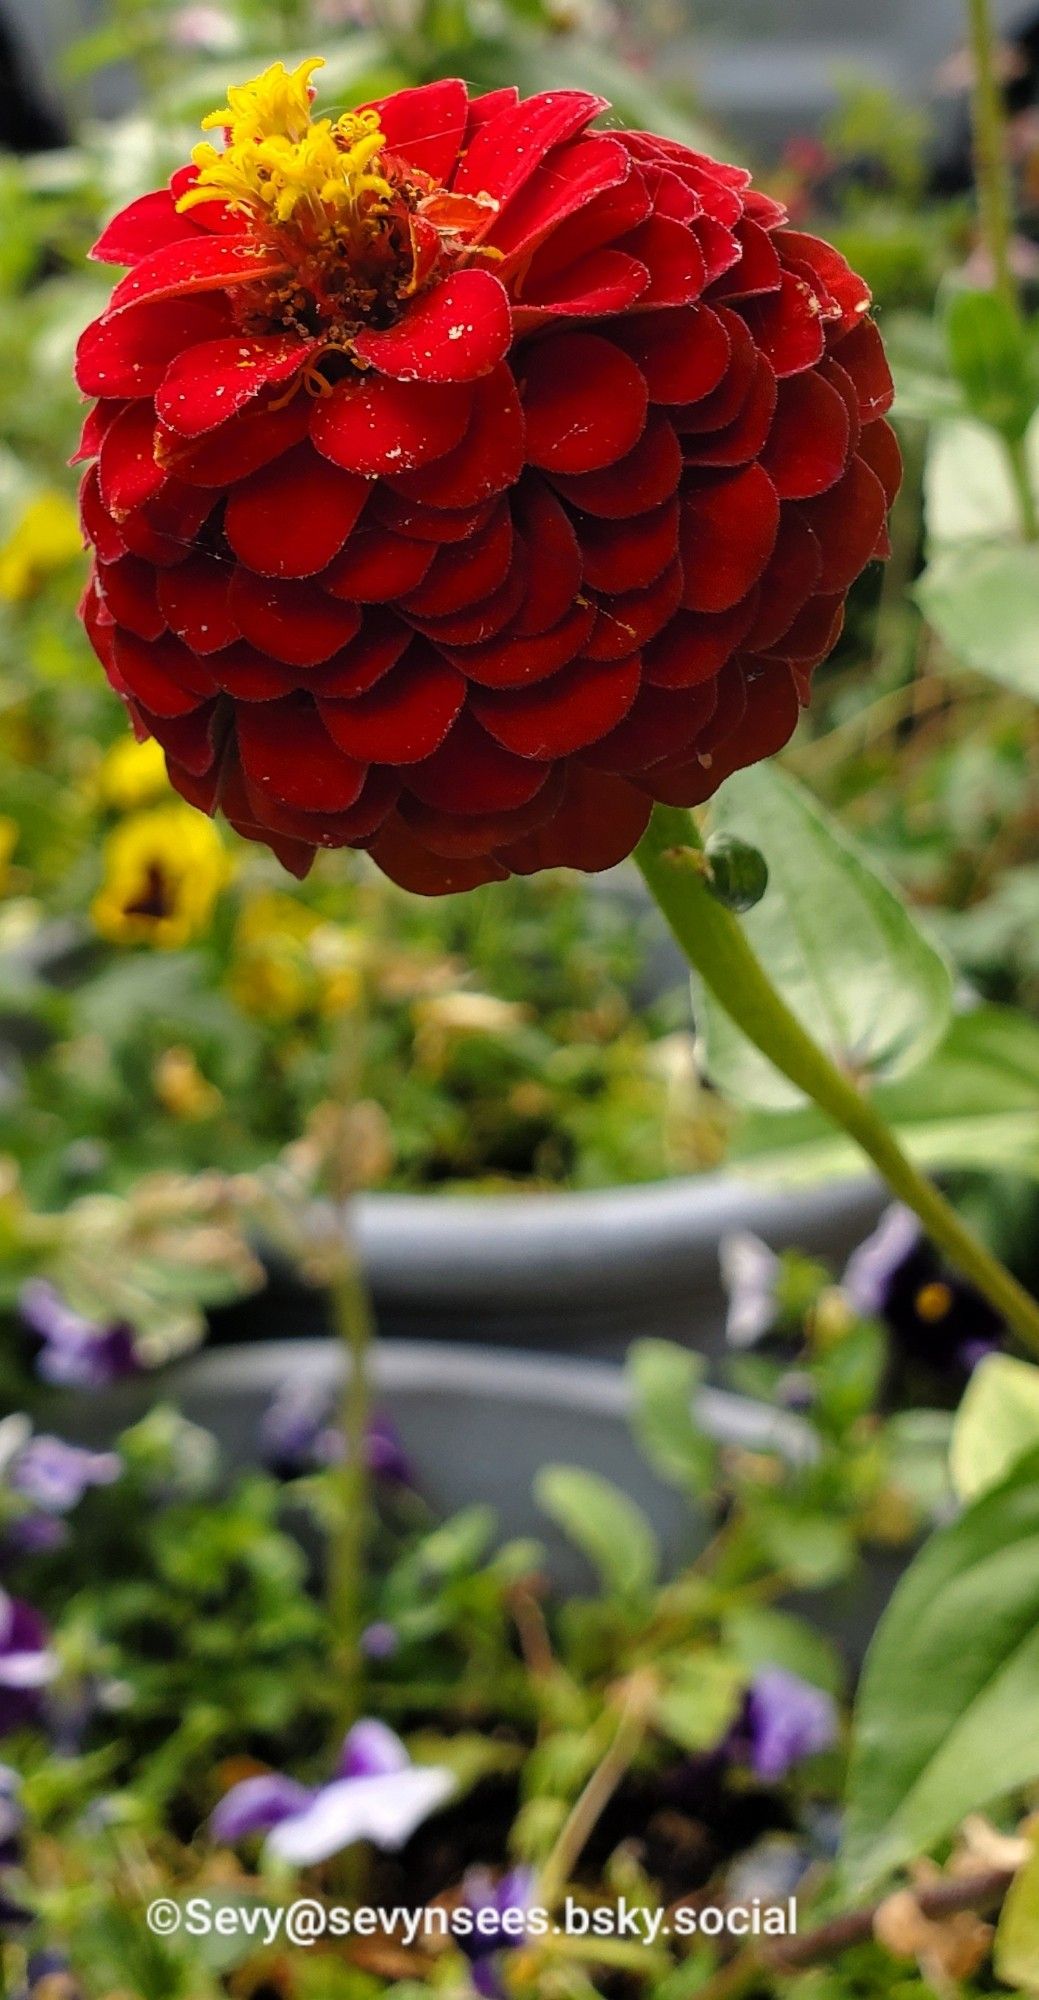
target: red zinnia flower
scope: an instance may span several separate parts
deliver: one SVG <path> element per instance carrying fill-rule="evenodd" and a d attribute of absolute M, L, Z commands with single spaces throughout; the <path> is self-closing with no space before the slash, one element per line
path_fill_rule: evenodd
<path fill-rule="evenodd" d="M 335 122 L 311 119 L 310 62 L 290 76 L 277 64 L 206 122 L 226 129 L 225 151 L 198 147 L 194 163 L 110 222 L 93 254 L 132 267 L 78 346 L 77 381 L 95 401 L 84 430 L 83 522 L 95 559 L 83 613 L 93 644 L 139 730 L 160 740 L 177 790 L 305 872 L 317 846 L 363 846 L 396 881 L 432 893 L 559 864 L 599 870 L 636 844 L 654 800 L 690 805 L 788 740 L 815 667 L 835 644 L 850 583 L 886 546 L 885 516 L 899 479 L 889 376 L 864 284 L 827 244 L 784 227 L 784 211 L 737 170 L 650 134 L 589 130 L 604 101 L 577 91 L 470 98 L 459 80 L 410 89 Z"/>

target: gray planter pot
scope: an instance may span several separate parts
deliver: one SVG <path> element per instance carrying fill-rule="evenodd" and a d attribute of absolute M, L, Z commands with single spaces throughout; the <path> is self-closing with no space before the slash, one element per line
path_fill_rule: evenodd
<path fill-rule="evenodd" d="M 715 1356 L 723 1345 L 726 1302 L 719 1271 L 719 1244 L 732 1231 L 749 1229 L 778 1250 L 794 1246 L 840 1269 L 850 1252 L 874 1227 L 887 1199 L 879 1183 L 863 1179 L 805 1191 L 775 1191 L 755 1181 L 714 1174 L 603 1192 L 473 1197 L 372 1194 L 357 1203 L 357 1231 L 382 1330 L 390 1337 L 475 1340 L 541 1350 L 588 1351 L 616 1359 L 625 1352 L 633 1324 L 645 1332 L 663 1332 Z"/>
<path fill-rule="evenodd" d="M 643 1459 L 630 1433 L 630 1392 L 622 1372 L 613 1365 L 451 1345 L 380 1342 L 373 1355 L 375 1401 L 396 1423 L 421 1487 L 437 1514 L 445 1517 L 478 1501 L 493 1506 L 502 1538 L 534 1537 L 544 1544 L 551 1574 L 560 1591 L 578 1592 L 592 1588 L 591 1572 L 537 1508 L 532 1489 L 538 1469 L 549 1463 L 578 1464 L 621 1487 L 644 1510 L 659 1536 L 664 1567 L 671 1574 L 697 1554 L 711 1531 L 707 1518 L 661 1481 Z M 344 1356 L 333 1340 L 299 1340 L 208 1353 L 167 1372 L 158 1385 L 160 1395 L 215 1435 L 230 1467 L 241 1469 L 255 1463 L 261 1417 L 284 1383 L 304 1381 L 332 1397 L 343 1380 Z M 814 1435 L 798 1417 L 715 1389 L 703 1389 L 696 1404 L 700 1421 L 719 1442 L 748 1449 L 775 1448 L 796 1462 L 814 1456 Z M 865 1564 L 856 1585 L 813 1597 L 801 1607 L 838 1642 L 852 1667 L 858 1666 L 884 1604 L 904 1566 L 904 1558 L 884 1556 Z M 155 1382 L 135 1381 L 95 1398 L 66 1398 L 52 1413 L 56 1428 L 83 1443 L 102 1448 L 157 1400 Z"/>

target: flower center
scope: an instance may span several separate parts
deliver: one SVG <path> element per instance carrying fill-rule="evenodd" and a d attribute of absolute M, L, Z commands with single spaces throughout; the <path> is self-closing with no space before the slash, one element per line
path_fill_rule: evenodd
<path fill-rule="evenodd" d="M 936 1323 L 947 1316 L 952 1307 L 954 1300 L 951 1288 L 945 1283 L 936 1279 L 924 1285 L 917 1291 L 914 1303 L 919 1317 L 928 1323 Z"/>
<path fill-rule="evenodd" d="M 177 202 L 182 211 L 210 201 L 221 201 L 286 262 L 285 276 L 238 289 L 240 318 L 248 330 L 287 326 L 346 345 L 362 325 L 390 325 L 408 300 L 445 269 L 476 256 L 494 257 L 478 243 L 498 207 L 489 197 L 455 197 L 425 173 L 389 152 L 377 111 L 370 109 L 314 120 L 312 75 L 323 59 L 310 57 L 289 74 L 279 62 L 254 80 L 229 88 L 226 105 L 203 119 L 203 129 L 224 131 L 223 150 L 205 141 L 193 150 L 198 180 Z"/>

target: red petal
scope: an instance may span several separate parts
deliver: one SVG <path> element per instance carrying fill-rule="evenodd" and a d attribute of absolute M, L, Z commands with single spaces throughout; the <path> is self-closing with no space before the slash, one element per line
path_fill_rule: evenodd
<path fill-rule="evenodd" d="M 724 328 L 729 340 L 729 357 L 725 374 L 714 390 L 677 410 L 671 412 L 672 420 L 682 436 L 718 431 L 732 424 L 744 407 L 758 371 L 759 357 L 748 328 L 741 317 L 726 307 L 711 309 Z"/>
<path fill-rule="evenodd" d="M 606 662 L 576 661 L 566 670 L 530 688 L 479 692 L 472 697 L 472 713 L 499 742 L 520 756 L 545 759 L 567 756 L 605 735 L 629 709 L 639 688 L 641 659 L 636 655 Z"/>
<path fill-rule="evenodd" d="M 362 512 L 371 491 L 367 481 L 332 465 L 305 441 L 231 490 L 226 509 L 225 533 L 233 551 L 248 568 L 264 576 L 292 578 L 308 577 L 325 568 L 338 554 Z"/>
<path fill-rule="evenodd" d="M 472 393 L 468 385 L 398 382 L 389 376 L 372 375 L 339 382 L 328 397 L 315 404 L 310 428 L 313 445 L 338 467 L 372 477 L 419 468 L 443 456 L 461 441 L 472 415 Z"/>
<path fill-rule="evenodd" d="M 415 638 L 411 628 L 389 611 L 374 610 L 365 612 L 360 629 L 343 650 L 324 663 L 307 671 L 306 686 L 316 697 L 335 701 L 346 700 L 365 693 L 400 660 Z"/>
<path fill-rule="evenodd" d="M 402 596 L 402 609 L 419 618 L 446 616 L 490 595 L 501 586 L 509 572 L 513 550 L 512 520 L 507 505 L 502 502 L 486 527 L 464 543 L 446 546 L 437 554 L 423 581 L 408 594 Z"/>
<path fill-rule="evenodd" d="M 313 812 L 346 810 L 358 800 L 368 767 L 341 752 L 326 731 L 310 696 L 302 694 L 236 709 L 235 724 L 243 771 L 249 783 L 288 805 Z"/>
<path fill-rule="evenodd" d="M 544 784 L 548 774 L 546 765 L 510 754 L 481 728 L 468 711 L 463 711 L 443 745 L 425 762 L 409 771 L 408 788 L 421 800 L 437 808 L 461 814 L 493 812 L 526 804 Z"/>
<path fill-rule="evenodd" d="M 196 239 L 199 231 L 187 215 L 178 213 L 175 201 L 167 188 L 145 194 L 133 201 L 110 220 L 89 253 L 92 260 L 117 265 L 132 266 L 148 255 L 173 243 Z"/>
<path fill-rule="evenodd" d="M 753 595 L 731 609 L 720 613 L 679 613 L 644 651 L 644 682 L 668 689 L 685 689 L 714 679 L 742 644 L 756 616 L 757 600 Z"/>
<path fill-rule="evenodd" d="M 114 289 L 107 312 L 115 314 L 153 300 L 173 298 L 200 291 L 215 290 L 283 273 L 288 269 L 285 260 L 246 234 L 235 237 L 214 237 L 198 232 L 194 237 L 171 244 L 146 256 Z"/>
<path fill-rule="evenodd" d="M 676 554 L 679 512 L 677 496 L 644 514 L 624 521 L 596 520 L 589 516 L 581 520 L 580 547 L 585 583 L 593 589 L 620 592 L 644 589 L 658 577 Z"/>
<path fill-rule="evenodd" d="M 454 510 L 438 508 L 424 502 L 412 501 L 380 483 L 376 488 L 371 510 L 373 515 L 392 532 L 422 543 L 439 545 L 463 541 L 480 530 L 491 517 L 496 503 L 495 499 Z"/>
<path fill-rule="evenodd" d="M 633 708 L 611 733 L 585 753 L 588 760 L 603 769 L 625 774 L 644 771 L 674 753 L 676 745 L 685 745 L 691 754 L 700 733 L 711 717 L 717 697 L 713 680 L 687 688 L 665 689 L 643 683 Z"/>
<path fill-rule="evenodd" d="M 486 687 L 516 687 L 536 682 L 556 672 L 581 653 L 592 629 L 595 613 L 592 606 L 578 602 L 551 630 L 528 637 L 512 637 L 506 634 L 483 645 L 466 648 L 453 656 L 455 663 L 470 681 Z"/>
<path fill-rule="evenodd" d="M 341 749 L 365 762 L 410 765 L 428 757 L 440 746 L 460 712 L 467 694 L 464 679 L 432 650 L 419 643 L 368 692 L 342 704 L 319 698 L 318 707 L 325 727 Z"/>
<path fill-rule="evenodd" d="M 104 398 L 97 401 L 88 412 L 83 424 L 77 449 L 68 462 L 74 465 L 96 458 L 108 430 L 128 405 L 124 399 Z"/>
<path fill-rule="evenodd" d="M 803 278 L 784 270 L 780 292 L 745 302 L 743 311 L 755 341 L 780 378 L 815 365 L 821 359 L 825 344 L 823 319 L 816 295 Z"/>
<path fill-rule="evenodd" d="M 876 475 L 884 489 L 888 508 L 893 505 L 901 485 L 903 466 L 898 439 L 890 425 L 882 420 L 868 425 L 863 429 L 858 445 L 858 454 Z"/>
<path fill-rule="evenodd" d="M 517 480 L 523 468 L 525 431 L 521 407 L 511 372 L 504 364 L 476 386 L 471 424 L 460 445 L 430 466 L 392 479 L 394 490 L 406 499 L 417 500 L 431 507 L 454 511 L 471 507 L 505 490 Z"/>
<path fill-rule="evenodd" d="M 728 426 L 703 433 L 690 433 L 684 425 L 682 431 L 683 453 L 687 464 L 698 466 L 738 466 L 747 464 L 760 453 L 770 432 L 777 404 L 777 386 L 774 371 L 763 355 L 758 355 L 750 390 L 738 413 Z"/>
<path fill-rule="evenodd" d="M 698 217 L 690 226 L 704 260 L 706 273 L 706 289 L 710 290 L 723 276 L 740 262 L 740 247 L 732 227 L 717 218 L 705 214 Z"/>
<path fill-rule="evenodd" d="M 772 482 L 758 465 L 733 474 L 710 477 L 683 493 L 680 547 L 685 573 L 684 604 L 691 610 L 719 612 L 736 605 L 751 590 L 763 572 L 775 546 L 779 522 L 779 502 Z"/>
<path fill-rule="evenodd" d="M 511 811 L 467 815 L 463 818 L 432 808 L 405 792 L 401 802 L 401 816 L 425 846 L 435 854 L 451 859 L 484 855 L 523 836 L 553 817 L 561 802 L 565 789 L 565 767 L 555 766 L 533 800 Z"/>
<path fill-rule="evenodd" d="M 657 635 L 678 609 L 682 599 L 683 581 L 682 565 L 676 559 L 647 589 L 606 597 L 599 607 L 595 626 L 584 648 L 585 657 L 596 660 L 621 658 L 629 651 L 639 649 Z"/>
<path fill-rule="evenodd" d="M 246 640 L 260 651 L 293 666 L 306 667 L 320 664 L 342 649 L 360 628 L 360 614 L 354 606 L 337 601 L 307 582 L 262 579 L 244 568 L 236 568 L 230 590 L 230 608 Z"/>
<path fill-rule="evenodd" d="M 707 281 L 707 267 L 699 242 L 689 227 L 666 216 L 657 214 L 650 217 L 625 238 L 619 247 L 645 264 L 650 274 L 650 282 L 639 303 L 644 307 L 671 308 L 691 304 L 700 297 Z"/>
<path fill-rule="evenodd" d="M 194 547 L 197 537 L 213 506 L 213 495 L 191 487 L 172 477 L 167 477 L 154 497 L 142 508 L 123 519 L 120 525 L 126 549 L 159 567 L 172 566 L 184 560 Z"/>
<path fill-rule="evenodd" d="M 543 339 L 530 349 L 520 389 L 527 429 L 526 457 L 531 464 L 567 474 L 582 474 L 613 463 L 635 445 L 644 428 L 648 405 L 646 384 L 635 362 L 617 346 L 598 335 L 563 333 Z"/>
<path fill-rule="evenodd" d="M 872 293 L 864 280 L 853 271 L 843 256 L 833 246 L 819 238 L 785 227 L 775 238 L 776 246 L 786 262 L 792 259 L 807 264 L 817 274 L 839 311 L 839 330 L 836 335 L 839 340 L 841 332 L 848 332 L 861 323 L 870 306 Z"/>
<path fill-rule="evenodd" d="M 155 397 L 156 413 L 170 429 L 187 438 L 195 438 L 222 425 L 265 389 L 291 381 L 311 351 L 313 344 L 294 335 L 273 334 L 256 337 L 234 336 L 203 342 L 180 353 L 166 371 Z"/>
<path fill-rule="evenodd" d="M 101 499 L 97 466 L 91 466 L 84 477 L 80 489 L 80 518 L 85 539 L 95 548 L 99 557 L 106 562 L 114 563 L 127 554 L 126 545 L 121 532 L 109 515 Z"/>
<path fill-rule="evenodd" d="M 653 402 L 669 404 L 691 404 L 715 390 L 728 370 L 732 342 L 720 317 L 704 305 L 638 314 L 619 330 L 616 336 L 640 368 Z"/>
<path fill-rule="evenodd" d="M 827 657 L 837 642 L 843 625 L 845 600 L 843 593 L 813 596 L 800 611 L 786 632 L 769 648 L 769 657 L 814 666 Z"/>
<path fill-rule="evenodd" d="M 227 705 L 216 700 L 196 709 L 191 714 L 168 717 L 153 714 L 141 707 L 140 717 L 146 732 L 155 738 L 176 764 L 198 779 L 211 770 L 226 737 Z"/>
<path fill-rule="evenodd" d="M 502 252 L 505 266 L 528 256 L 546 237 L 554 235 L 564 221 L 586 210 L 595 198 L 633 178 L 631 157 L 626 148 L 609 134 L 593 133 L 571 143 L 567 149 L 565 174 L 560 172 L 559 163 L 550 158 L 539 161 L 523 191 L 511 202 L 486 235 L 486 241 Z M 628 226 L 641 219 L 647 204 L 642 196 Z M 586 238 L 582 246 L 585 251 L 598 245 Z M 609 233 L 613 237 L 620 232 L 615 227 Z"/>
<path fill-rule="evenodd" d="M 158 457 L 184 480 L 202 487 L 227 487 L 269 463 L 307 435 L 310 421 L 309 398 L 296 394 L 286 402 L 265 408 L 246 408 L 197 442 L 186 441 L 165 428 L 161 434 Z"/>
<path fill-rule="evenodd" d="M 887 413 L 894 401 L 894 386 L 879 332 L 872 321 L 864 320 L 834 348 L 834 357 L 853 380 L 859 397 L 862 423 L 866 426 Z"/>
<path fill-rule="evenodd" d="M 229 320 L 224 300 L 206 298 L 144 307 L 134 314 L 93 321 L 82 333 L 76 347 L 75 374 L 77 385 L 84 394 L 112 398 L 154 395 L 173 357 L 185 348 L 223 333 Z"/>
<path fill-rule="evenodd" d="M 720 299 L 742 298 L 779 290 L 782 280 L 782 269 L 776 249 L 769 234 L 756 223 L 745 216 L 734 228 L 733 234 L 742 252 L 739 263 L 716 282 L 713 296 Z"/>
<path fill-rule="evenodd" d="M 573 317 L 591 318 L 624 313 L 647 292 L 650 272 L 642 262 L 617 249 L 597 250 L 560 272 L 535 283 L 532 274 L 524 285 L 522 297 L 516 300 L 513 311 L 514 332 L 517 338 L 538 331 L 549 319 Z"/>
<path fill-rule="evenodd" d="M 448 182 L 464 138 L 469 107 L 466 85 L 462 80 L 451 78 L 401 90 L 366 107 L 377 110 L 389 150 L 438 182 Z"/>
<path fill-rule="evenodd" d="M 166 476 L 155 458 L 155 418 L 151 402 L 144 400 L 129 404 L 106 432 L 98 464 L 101 497 L 106 508 L 118 521 L 137 510 L 161 490 Z"/>
<path fill-rule="evenodd" d="M 553 482 L 569 503 L 598 518 L 620 519 L 642 514 L 673 495 L 681 478 L 682 462 L 678 441 L 670 422 L 657 410 L 651 410 L 643 435 L 632 451 L 607 469 L 576 477 L 554 476 Z"/>
<path fill-rule="evenodd" d="M 862 458 L 855 456 L 839 483 L 819 498 L 803 503 L 800 512 L 819 540 L 822 556 L 822 571 L 818 588 L 824 595 L 846 591 L 872 558 L 886 518 L 887 506 L 885 494 L 879 480 Z"/>
<path fill-rule="evenodd" d="M 841 395 L 815 372 L 786 379 L 780 385 L 775 417 L 760 462 L 770 476 L 781 499 L 809 499 L 835 485 L 845 469 L 850 445 L 850 425 L 847 409 Z"/>
<path fill-rule="evenodd" d="M 514 873 L 531 874 L 553 867 L 574 867 L 586 872 L 599 872 L 617 865 L 633 851 L 646 827 L 651 802 L 620 778 L 572 764 L 567 768 L 565 797 L 557 813 L 546 826 L 517 843 L 499 850 L 500 857 Z"/>
<path fill-rule="evenodd" d="M 242 636 L 228 606 L 229 587 L 233 570 L 230 564 L 213 556 L 201 553 L 159 575 L 158 600 L 169 628 L 196 654 L 207 655 L 234 644 Z"/>
<path fill-rule="evenodd" d="M 781 514 L 779 533 L 773 555 L 762 579 L 758 611 L 746 634 L 746 651 L 753 653 L 767 652 L 787 631 L 818 587 L 823 567 L 819 542 L 797 509 L 785 508 Z"/>
<path fill-rule="evenodd" d="M 577 599 L 582 575 L 581 555 L 574 529 L 565 509 L 550 488 L 533 473 L 524 478 L 512 498 L 512 515 L 527 556 L 525 597 L 514 621 L 514 633 L 521 639 L 557 628 Z"/>
<path fill-rule="evenodd" d="M 436 557 L 436 544 L 411 541 L 380 526 L 360 528 L 352 534 L 342 552 L 320 579 L 322 588 L 343 599 L 366 603 L 383 603 L 405 596 L 421 582 Z"/>
<path fill-rule="evenodd" d="M 96 571 L 97 585 L 103 604 L 116 622 L 144 640 L 156 640 L 166 628 L 166 621 L 159 607 L 156 592 L 157 575 L 154 569 L 128 554 L 114 563 L 99 562 Z"/>
<path fill-rule="evenodd" d="M 462 159 L 453 182 L 455 193 L 489 194 L 503 206 L 527 183 L 549 148 L 577 135 L 602 111 L 608 108 L 605 100 L 579 91 L 542 92 L 502 111 L 481 126 Z"/>
<path fill-rule="evenodd" d="M 630 158 L 626 177 L 614 187 L 606 187 L 553 229 L 536 250 L 529 267 L 530 280 L 540 293 L 551 278 L 557 277 L 632 230 L 652 212 L 653 204 L 642 169 L 631 167 Z M 568 175 L 562 183 L 557 166 L 549 159 L 537 173 L 554 182 L 562 199 L 569 200 L 571 170 L 579 175 L 586 147 L 619 146 L 627 154 L 623 134 L 590 134 L 587 138 L 574 142 L 567 153 Z M 505 218 L 488 235 L 496 243 L 500 231 L 511 226 L 513 214 L 526 206 L 526 193 L 506 211 Z"/>
<path fill-rule="evenodd" d="M 215 684 L 188 649 L 169 633 L 157 641 L 144 641 L 124 629 L 117 629 L 114 638 L 114 655 L 117 672 L 124 686 L 153 714 L 170 717 L 182 715 L 195 709 L 215 692 Z"/>
<path fill-rule="evenodd" d="M 458 612 L 436 619 L 413 616 L 413 621 L 444 650 L 477 646 L 493 638 L 512 624 L 525 595 L 526 583 L 526 554 L 521 545 L 517 545 L 512 563 L 502 584 L 477 603 L 464 605 Z"/>
<path fill-rule="evenodd" d="M 251 785 L 242 773 L 242 792 L 249 812 L 263 827 L 305 842 L 312 847 L 337 848 L 367 839 L 375 833 L 396 805 L 400 790 L 400 781 L 396 774 L 385 769 L 369 770 L 355 804 L 342 811 L 311 812 L 288 806 L 265 791 Z"/>
<path fill-rule="evenodd" d="M 291 688 L 291 675 L 285 667 L 275 663 L 243 642 L 239 642 L 207 657 L 206 665 L 218 687 L 237 701 L 267 701 L 285 695 Z"/>
<path fill-rule="evenodd" d="M 512 339 L 511 313 L 507 294 L 500 280 L 484 269 L 462 269 L 417 299 L 395 325 L 383 331 L 365 331 L 352 341 L 355 355 L 384 374 L 404 382 L 465 383 L 491 374 L 506 355 Z"/>
<path fill-rule="evenodd" d="M 452 859 L 442 858 L 426 849 L 399 817 L 393 816 L 379 831 L 367 850 L 379 868 L 393 881 L 410 892 L 423 895 L 442 895 L 471 890 L 493 881 L 501 881 L 507 878 L 508 870 L 489 856 Z"/>

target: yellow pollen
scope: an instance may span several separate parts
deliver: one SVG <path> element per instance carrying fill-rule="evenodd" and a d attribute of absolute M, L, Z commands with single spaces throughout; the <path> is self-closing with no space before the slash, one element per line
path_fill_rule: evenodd
<path fill-rule="evenodd" d="M 950 1287 L 944 1282 L 936 1280 L 928 1283 L 919 1289 L 915 1297 L 915 1308 L 920 1318 L 929 1323 L 936 1323 L 947 1315 L 953 1304 L 953 1294 Z"/>
<path fill-rule="evenodd" d="M 290 74 L 279 61 L 252 81 L 228 88 L 227 104 L 202 120 L 204 130 L 223 130 L 227 139 L 222 151 L 205 141 L 192 151 L 199 178 L 177 203 L 181 211 L 214 199 L 270 225 L 281 226 L 305 220 L 309 234 L 334 235 L 358 248 L 374 232 L 383 204 L 393 199 L 392 185 L 376 168 L 386 142 L 376 111 L 346 112 L 336 120 L 312 118 L 312 74 L 323 65 L 320 57 L 307 58 Z"/>

